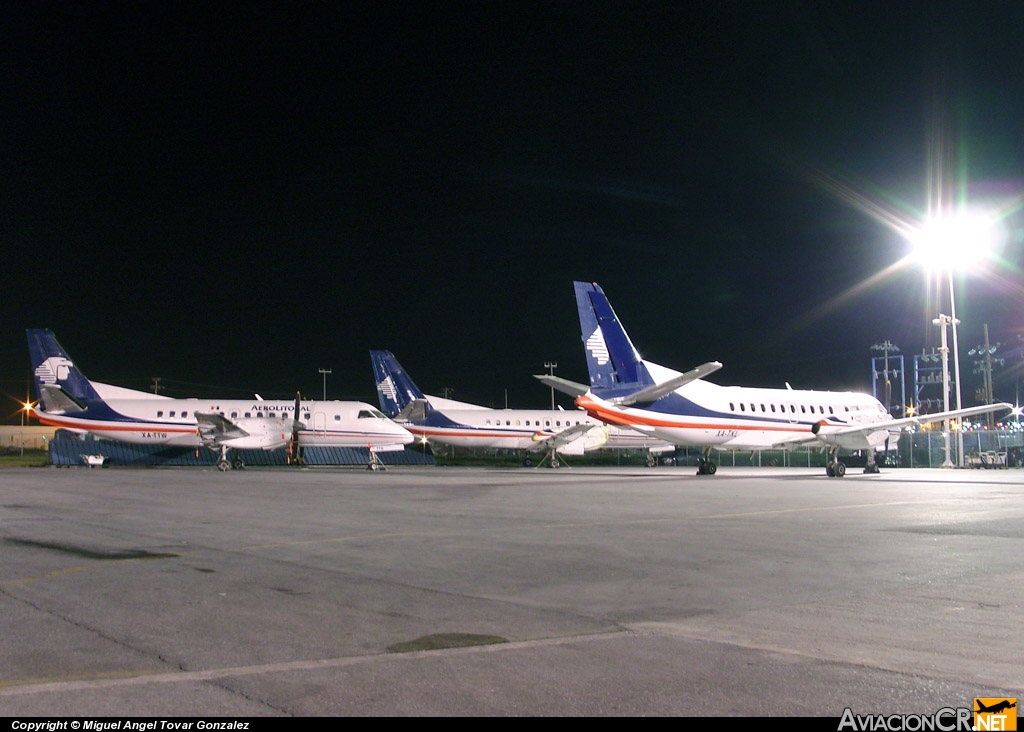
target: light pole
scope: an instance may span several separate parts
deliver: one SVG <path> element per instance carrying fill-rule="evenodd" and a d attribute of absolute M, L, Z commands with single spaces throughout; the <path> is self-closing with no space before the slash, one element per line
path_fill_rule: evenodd
<path fill-rule="evenodd" d="M 918 257 L 926 267 L 938 273 L 946 275 L 949 291 L 950 312 L 949 321 L 953 328 L 954 381 L 956 392 L 956 409 L 962 409 L 962 402 L 956 310 L 955 301 L 954 270 L 964 271 L 972 264 L 992 254 L 995 247 L 996 234 L 992 217 L 961 210 L 951 214 L 927 219 L 912 238 L 917 250 Z M 958 464 L 963 466 L 963 438 L 962 429 L 957 429 Z"/>
<path fill-rule="evenodd" d="M 332 373 L 332 369 L 318 368 L 319 373 L 323 376 L 323 401 L 326 401 L 326 375 Z"/>
<path fill-rule="evenodd" d="M 953 275 L 952 266 L 948 271 L 948 276 L 950 300 L 953 344 L 954 376 L 956 395 L 956 409 L 960 410 L 962 406 L 960 373 L 957 328 L 959 321 L 956 316 Z M 962 418 L 960 418 L 957 431 L 957 467 L 963 467 L 963 441 Z"/>
<path fill-rule="evenodd" d="M 545 362 L 544 367 L 549 370 L 549 375 L 553 376 L 553 370 L 558 366 L 557 362 Z M 552 385 L 551 390 L 551 410 L 554 411 L 555 409 L 555 405 L 554 388 Z"/>
<path fill-rule="evenodd" d="M 948 363 L 949 349 L 947 343 L 947 328 L 954 320 L 949 316 L 940 313 L 938 318 L 932 320 L 933 324 L 941 327 L 942 378 L 943 384 L 943 412 L 949 412 L 949 376 Z M 942 465 L 945 469 L 955 467 L 950 457 L 950 421 L 947 417 L 944 423 L 945 459 Z"/>

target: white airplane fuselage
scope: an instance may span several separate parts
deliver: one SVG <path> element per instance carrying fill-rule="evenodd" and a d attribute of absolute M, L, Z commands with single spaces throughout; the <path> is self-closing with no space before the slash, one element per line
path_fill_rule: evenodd
<path fill-rule="evenodd" d="M 470 408 L 466 409 L 446 409 L 439 413 L 433 424 L 402 422 L 399 423 L 423 441 L 449 446 L 520 450 L 535 448 L 568 429 L 580 428 L 579 436 L 559 450 L 571 454 L 602 448 L 646 448 L 663 446 L 657 438 L 631 430 L 610 426 L 581 410 L 567 411 Z"/>
<path fill-rule="evenodd" d="M 295 406 L 294 400 L 221 400 L 149 398 L 121 398 L 87 403 L 85 411 L 71 413 L 49 412 L 35 407 L 31 414 L 43 423 L 77 432 L 134 444 L 162 444 L 192 447 L 203 445 L 199 434 L 196 413 L 217 413 L 244 427 L 252 439 L 232 441 L 232 447 L 272 449 L 285 444 L 291 439 Z M 302 401 L 297 419 L 304 425 L 298 432 L 299 446 L 361 447 L 409 444 L 415 439 L 409 432 L 385 417 L 374 407 L 366 403 L 345 401 Z"/>
<path fill-rule="evenodd" d="M 608 423 L 650 432 L 653 436 L 678 445 L 743 449 L 761 449 L 788 443 L 834 444 L 847 449 L 881 449 L 892 433 L 884 427 L 876 432 L 858 432 L 830 438 L 829 433 L 849 426 L 864 426 L 892 421 L 883 405 L 871 396 L 859 393 L 721 386 L 697 379 L 651 405 L 623 407 L 589 393 L 579 398 L 576 403 L 592 416 Z"/>

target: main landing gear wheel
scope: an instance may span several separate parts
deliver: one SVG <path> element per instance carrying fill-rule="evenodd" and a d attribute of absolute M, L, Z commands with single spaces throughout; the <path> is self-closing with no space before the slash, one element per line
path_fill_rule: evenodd
<path fill-rule="evenodd" d="M 828 477 L 844 477 L 846 472 L 846 468 L 845 464 L 837 460 L 825 466 Z"/>
<path fill-rule="evenodd" d="M 232 467 L 236 470 L 240 470 L 244 469 L 245 465 L 244 461 L 240 457 L 236 457 L 232 463 Z"/>
<path fill-rule="evenodd" d="M 698 468 L 697 475 L 714 475 L 717 471 L 717 464 L 712 461 L 711 459 L 701 458 L 698 461 Z"/>
<path fill-rule="evenodd" d="M 230 463 L 225 459 L 221 459 L 216 462 L 217 467 L 220 471 L 225 472 L 231 469 Z"/>

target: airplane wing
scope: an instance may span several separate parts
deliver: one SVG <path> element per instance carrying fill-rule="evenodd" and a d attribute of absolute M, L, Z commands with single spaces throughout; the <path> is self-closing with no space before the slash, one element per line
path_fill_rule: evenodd
<path fill-rule="evenodd" d="M 250 433 L 241 428 L 232 421 L 217 413 L 206 413 L 196 412 L 195 416 L 198 424 L 198 432 L 204 444 L 209 445 L 216 445 L 228 440 L 248 437 Z"/>
<path fill-rule="evenodd" d="M 869 424 L 848 426 L 829 431 L 829 435 L 841 435 L 862 432 L 870 432 L 900 428 L 910 425 L 920 425 L 941 421 L 1013 409 L 1013 405 L 1008 403 L 997 403 L 989 405 L 985 405 L 938 413 L 903 418 Z"/>
<path fill-rule="evenodd" d="M 233 421 L 218 413 L 207 413 L 195 412 L 199 436 L 206 447 L 215 448 L 227 447 L 231 448 L 271 450 L 286 446 L 291 440 L 297 439 L 297 432 L 307 427 L 302 422 L 289 418 L 280 419 L 266 418 L 249 418 Z"/>
<path fill-rule="evenodd" d="M 534 436 L 534 445 L 530 447 L 530 451 L 548 450 L 548 449 L 561 447 L 574 441 L 595 427 L 592 423 L 575 425 L 556 433 L 550 437 L 546 437 L 540 433 Z"/>
<path fill-rule="evenodd" d="M 609 399 L 610 402 L 619 406 L 627 406 L 635 404 L 651 403 L 688 383 L 704 377 L 722 368 L 722 362 L 713 361 L 701 365 L 689 371 L 661 383 L 643 389 L 623 397 Z"/>
<path fill-rule="evenodd" d="M 878 432 L 894 430 L 913 425 L 918 425 L 1012 409 L 1014 406 L 1005 402 L 950 411 L 882 421 L 831 428 L 826 423 L 819 423 L 812 426 L 812 434 L 802 438 L 789 438 L 778 444 L 792 446 L 805 445 L 809 443 L 819 443 L 834 444 L 851 449 L 862 449 L 868 446 L 866 442 L 867 436 Z"/>
<path fill-rule="evenodd" d="M 584 384 L 547 374 L 534 375 L 534 377 L 543 383 L 561 392 L 574 397 L 580 396 L 586 393 L 590 387 Z"/>

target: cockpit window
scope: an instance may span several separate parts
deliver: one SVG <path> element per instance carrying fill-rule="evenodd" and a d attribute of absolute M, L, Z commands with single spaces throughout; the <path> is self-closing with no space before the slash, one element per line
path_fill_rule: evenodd
<path fill-rule="evenodd" d="M 375 409 L 369 408 L 371 409 L 363 409 L 359 411 L 358 416 L 359 419 L 373 418 L 378 419 L 386 419 L 385 415 L 379 411 Z"/>

